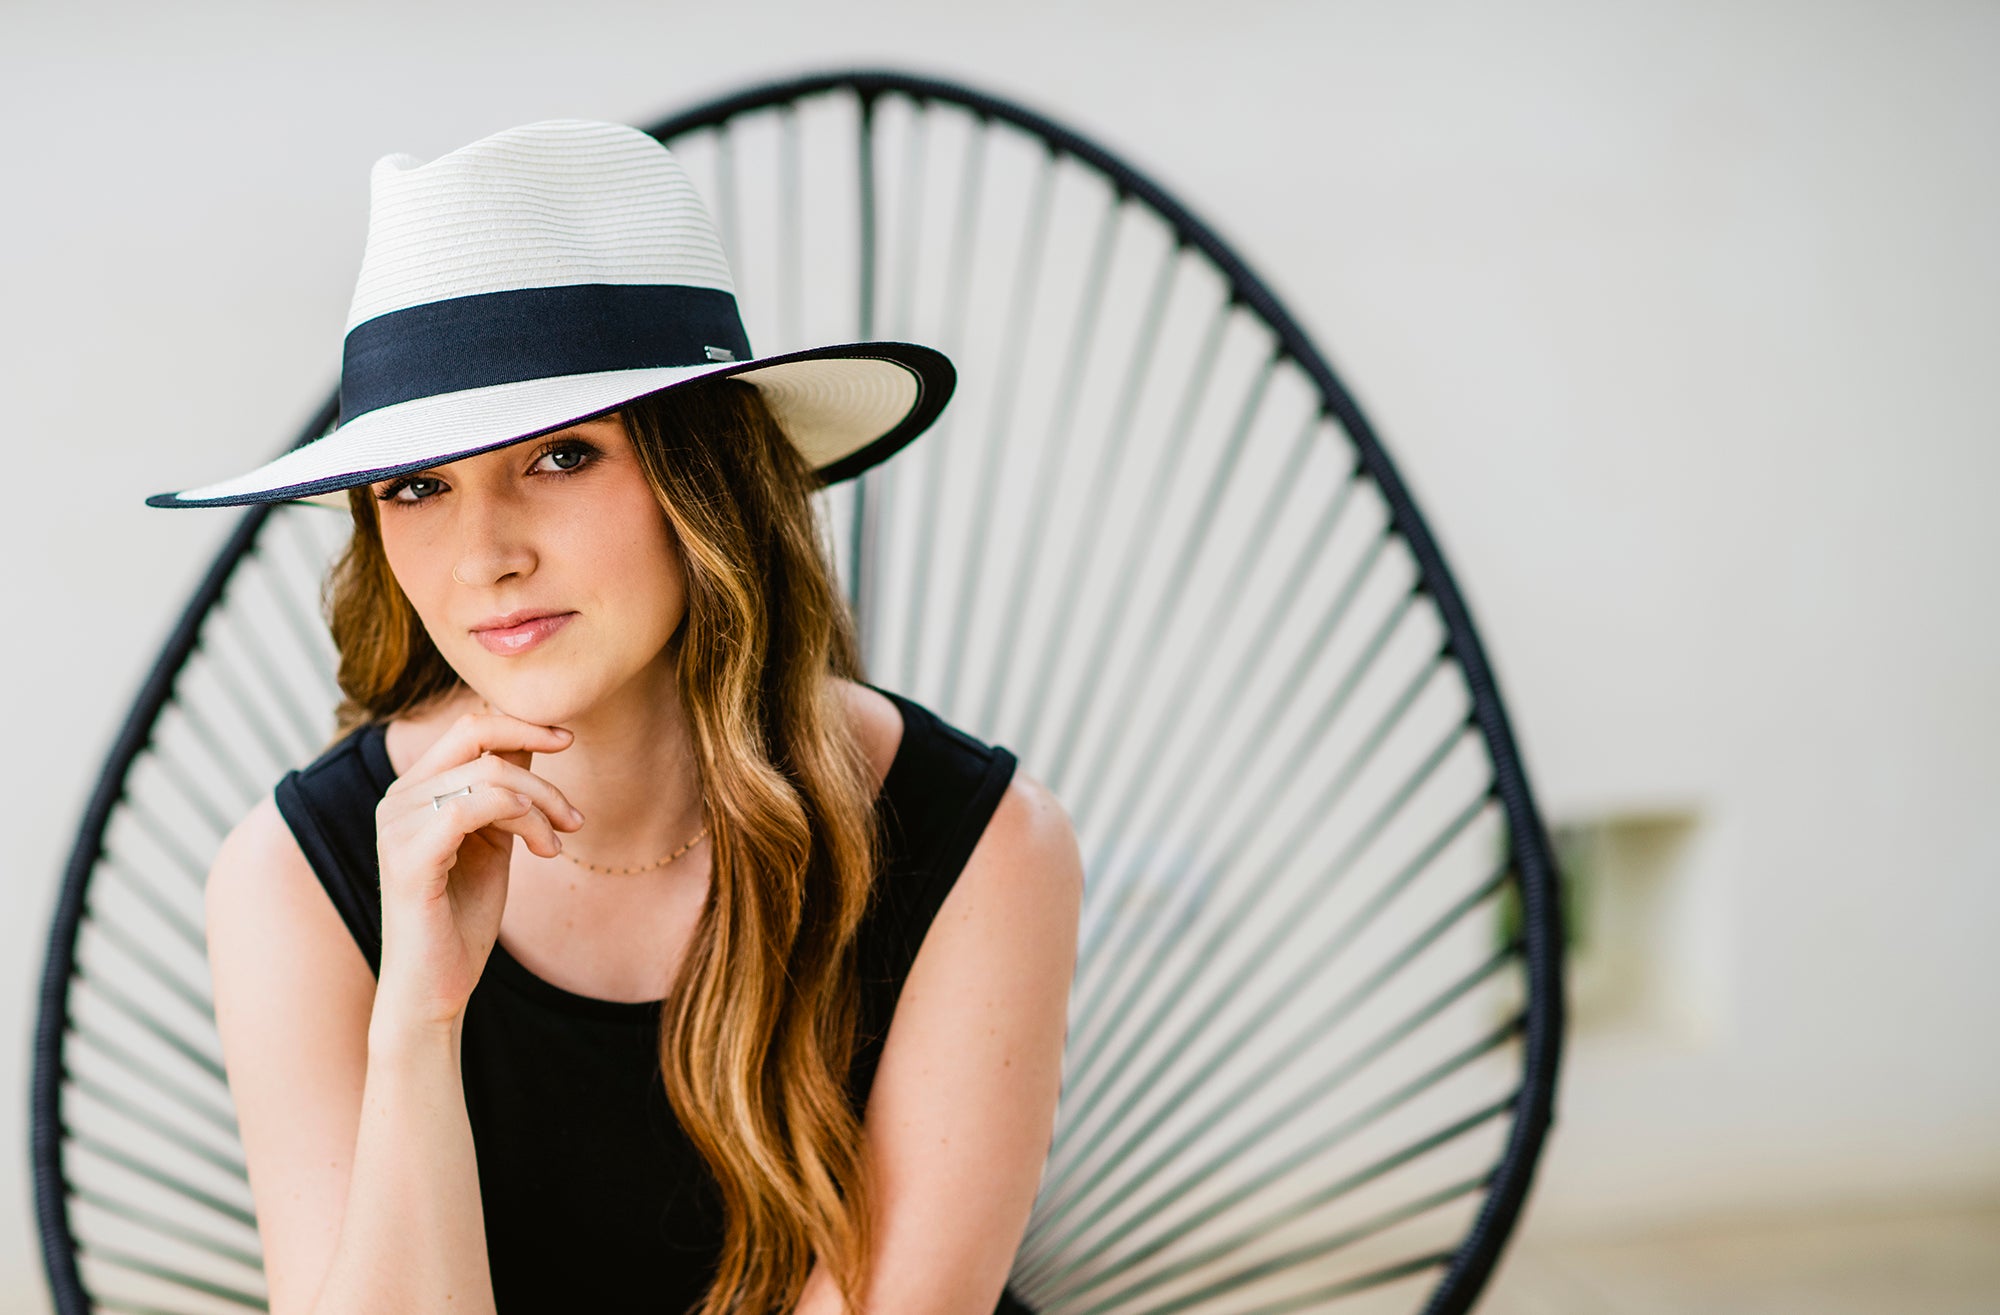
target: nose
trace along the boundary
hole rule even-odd
[[[480,499],[489,504],[484,511],[473,510],[470,505],[475,499],[467,499],[461,518],[458,550],[452,569],[452,577],[460,584],[472,587],[490,587],[514,576],[527,576],[535,569],[538,559],[519,516],[492,499]]]

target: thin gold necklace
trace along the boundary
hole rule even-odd
[[[708,829],[705,824],[690,841],[666,856],[652,863],[640,866],[620,868],[598,866],[573,856],[566,849],[561,852],[563,857],[576,864],[601,874],[626,875],[649,871],[662,867],[678,858],[700,841],[707,833]]]

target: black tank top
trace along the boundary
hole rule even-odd
[[[678,1123],[665,1094],[656,1056],[660,1002],[615,1002],[579,995],[532,974],[497,942],[465,1009],[461,1070],[478,1169],[492,1280],[499,1315],[589,1310],[595,1315],[690,1310],[712,1279],[723,1236],[720,1199],[711,1174]],[[999,802],[1017,764],[1013,753],[967,735],[915,702],[881,689],[900,709],[905,729],[876,802],[886,854],[859,941],[860,1024],[850,1086],[856,1114],[862,1112],[898,996],[925,934]],[[395,778],[379,722],[358,728],[275,786],[276,804],[373,970],[379,974],[381,913],[373,810]],[[1029,1312],[1009,1291],[996,1310],[1003,1315]]]

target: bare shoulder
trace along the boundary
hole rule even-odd
[[[210,929],[232,930],[238,922],[252,924],[245,930],[302,932],[336,945],[353,942],[270,793],[265,794],[223,839],[211,866],[204,894]],[[369,972],[357,946],[355,956],[364,974]]]
[[[271,795],[265,795],[225,837],[211,865],[203,896],[207,943],[217,1016],[234,1085],[237,1067],[259,1067],[273,1044],[295,1044],[276,1033],[306,1033],[308,1043],[331,1032],[342,1044],[364,1043],[375,992],[375,978],[366,958],[306,858]]]
[[[1046,785],[1017,767],[991,818],[946,897],[922,946],[912,974],[995,971],[994,955],[1007,961],[1007,970],[1065,988],[1073,972],[1084,884],[1084,866],[1076,833],[1066,810]]]
[[[363,1027],[372,1008],[375,978],[369,964],[310,865],[271,795],[266,793],[225,837],[212,861],[204,891],[204,911],[211,973],[215,980],[217,1012],[242,1018],[250,1007],[267,1008],[275,1000],[313,1011],[318,1020],[336,1026],[359,1019]],[[287,988],[291,994],[269,995],[272,988]]]
[[[874,766],[878,784],[886,777],[898,749],[903,731],[902,715],[895,704],[879,691],[859,682],[835,678],[835,685],[843,696],[857,737]]]
[[[1018,767],[957,882],[1004,888],[1003,897],[1035,902],[1055,901],[1052,913],[1073,920],[1081,901],[1085,870],[1072,820],[1061,802],[1044,784]]]

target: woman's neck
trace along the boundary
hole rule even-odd
[[[621,867],[646,865],[681,847],[703,827],[702,794],[689,726],[670,661],[650,665],[625,686],[565,724],[576,737],[561,753],[533,757],[529,769],[555,785],[585,816],[582,828],[563,836],[565,852],[600,867]]]

